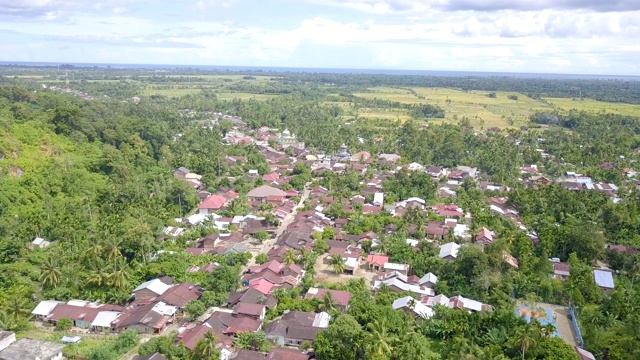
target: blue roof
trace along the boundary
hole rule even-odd
[[[612,272],[609,271],[597,269],[593,271],[594,275],[595,283],[600,287],[609,289],[613,289],[614,287],[614,283],[613,276]]]

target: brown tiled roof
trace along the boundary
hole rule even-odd
[[[190,301],[199,299],[202,294],[203,290],[195,285],[189,282],[185,282],[171,287],[167,291],[157,298],[157,301],[162,301],[170,305],[173,305],[182,308]]]
[[[58,304],[52,309],[50,320],[53,321],[57,321],[62,318],[66,318],[74,321],[79,320],[91,323],[102,309],[83,306],[76,306],[65,304]]]
[[[261,316],[263,311],[265,310],[265,305],[241,302],[236,306],[235,313],[243,315],[257,316]]]
[[[273,348],[267,355],[266,359],[271,360],[309,360],[310,356],[301,352],[301,351],[297,350],[281,348]],[[238,359],[233,359],[236,360]]]
[[[331,293],[333,298],[336,303],[344,307],[347,306],[351,296],[351,292],[336,290],[320,288],[312,288],[306,293],[305,298],[308,299],[314,299],[312,298],[320,299],[324,299],[326,293],[329,292]],[[314,295],[313,289],[317,290]]]
[[[234,317],[233,320],[229,326],[223,333],[228,334],[235,334],[243,332],[254,332],[259,330],[261,326],[262,322],[258,320],[253,319],[249,317]]]
[[[255,351],[243,349],[239,349],[237,355],[232,359],[235,360],[264,360],[266,355],[263,353]]]
[[[296,339],[313,341],[313,340],[318,332],[324,329],[311,326],[296,325],[292,325],[287,328],[287,337],[290,338]]]

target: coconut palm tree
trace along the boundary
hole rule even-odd
[[[56,287],[61,280],[61,272],[59,264],[57,259],[50,255],[43,263],[40,270],[40,281],[42,281],[45,286],[51,286]]]
[[[283,259],[283,262],[288,265],[296,263],[296,262],[298,259],[298,257],[294,250],[290,248],[285,251]]]
[[[194,351],[196,358],[206,360],[216,360],[220,358],[220,350],[216,348],[217,340],[214,335],[212,331],[208,331],[203,339],[199,340]]]
[[[388,328],[385,321],[380,321],[377,319],[367,325],[370,334],[369,345],[367,352],[369,354],[369,358],[376,359],[385,359],[390,358],[393,352],[392,343],[398,338],[393,334],[388,332]]]
[[[334,254],[329,257],[329,261],[328,262],[333,268],[336,274],[340,274],[344,272],[346,269],[346,264],[344,258],[339,254]]]
[[[530,324],[525,326],[518,329],[515,336],[514,341],[516,346],[519,347],[522,354],[522,359],[524,360],[526,352],[531,349],[537,346],[538,340],[538,333],[535,327]]]
[[[336,310],[336,306],[337,304],[335,301],[331,292],[326,292],[322,302],[319,306],[320,309],[328,312]]]
[[[0,328],[6,330],[14,330],[17,326],[16,320],[5,311],[0,311]]]
[[[31,307],[29,303],[25,298],[18,296],[11,296],[3,307],[4,312],[13,319],[14,322],[18,322],[22,318],[30,315],[31,311]]]
[[[106,252],[106,256],[107,260],[111,262],[114,261],[119,258],[123,256],[120,250],[121,241],[114,238],[110,238],[105,241],[102,245],[103,248]]]
[[[128,265],[124,261],[120,260],[113,264],[111,268],[111,272],[108,276],[108,284],[115,287],[120,289],[126,287],[129,283],[130,274]]]

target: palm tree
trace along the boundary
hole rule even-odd
[[[393,334],[388,332],[388,329],[384,320],[381,322],[377,319],[367,325],[370,335],[369,347],[368,352],[370,352],[370,358],[379,359],[387,359],[392,355],[393,349],[391,344],[398,338]]]
[[[290,248],[285,251],[283,259],[283,262],[288,265],[296,263],[296,262],[298,259],[298,258],[294,250]]]
[[[340,274],[344,272],[346,270],[346,266],[344,258],[339,254],[334,254],[336,255],[331,255],[328,262],[333,268],[336,274]]]
[[[98,287],[108,283],[109,281],[109,274],[105,272],[103,268],[99,268],[101,269],[92,272],[89,277],[88,282],[94,284]]]
[[[121,241],[114,238],[110,238],[104,242],[103,248],[105,249],[106,253],[107,260],[111,262],[123,256],[120,250]]]
[[[46,259],[42,265],[40,275],[40,281],[42,281],[45,286],[51,286],[56,287],[61,279],[61,271],[57,259],[51,256]]]
[[[335,301],[331,292],[326,292],[322,302],[319,307],[322,310],[327,311],[327,312],[336,310],[336,306],[337,304]]]
[[[515,345],[519,347],[522,354],[522,359],[525,360],[525,353],[529,350],[537,345],[537,332],[534,326],[530,324],[525,326],[518,329],[516,333],[515,341]]]
[[[31,311],[31,306],[25,298],[17,296],[11,296],[3,308],[4,312],[14,320],[14,322],[18,322],[22,317],[30,315]]]
[[[212,331],[208,331],[203,339],[199,340],[194,351],[196,358],[206,360],[215,360],[219,359],[220,355],[220,351],[216,348],[217,340],[214,335]]]
[[[129,280],[130,276],[128,266],[124,261],[118,261],[112,265],[111,269],[112,273],[108,275],[108,280],[109,280],[108,284],[120,289],[125,287],[129,284]]]
[[[6,330],[11,330],[15,329],[17,325],[15,319],[6,312],[4,311],[0,311],[0,328]]]

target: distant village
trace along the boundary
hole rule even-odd
[[[270,322],[265,321],[266,311],[279,305],[274,291],[300,286],[306,270],[287,259],[290,251],[312,251],[316,240],[314,234],[329,232],[335,235],[326,241],[328,249],[318,260],[313,269],[327,283],[353,278],[364,278],[372,291],[384,289],[399,293],[391,307],[419,319],[432,318],[438,305],[469,312],[493,311],[491,305],[453,293],[437,293],[438,274],[429,272],[420,276],[410,274],[410,265],[391,262],[387,253],[376,251],[381,238],[398,231],[394,224],[387,225],[382,232],[348,233],[345,229],[351,220],[349,216],[333,218],[325,214],[327,209],[338,206],[348,215],[357,209],[364,214],[374,214],[384,211],[399,219],[409,212],[419,212],[432,219],[425,224],[409,226],[406,243],[416,250],[421,242],[430,242],[439,249],[438,257],[454,263],[461,248],[467,246],[486,247],[497,235],[494,229],[485,228],[475,229],[469,211],[456,204],[457,189],[467,178],[479,180],[479,169],[467,166],[447,168],[425,164],[403,162],[398,154],[371,154],[365,151],[351,153],[346,144],[333,154],[311,152],[291,131],[266,128],[251,129],[238,117],[211,112],[206,120],[198,120],[197,124],[205,129],[216,125],[219,119],[230,120],[235,127],[225,135],[226,145],[255,144],[270,164],[269,172],[261,174],[254,168],[243,175],[248,179],[262,178],[263,184],[245,194],[250,211],[240,216],[225,217],[222,211],[241,195],[230,187],[213,194],[204,188],[201,176],[184,167],[176,168],[172,176],[189,184],[202,202],[189,215],[177,220],[180,226],[167,226],[164,231],[165,239],[178,238],[190,229],[207,224],[217,230],[194,241],[186,250],[190,255],[251,253],[254,259],[259,254],[266,254],[268,258],[262,265],[252,261],[244,270],[241,290],[229,292],[225,306],[211,308],[197,321],[188,321],[183,314],[189,301],[201,298],[204,288],[188,282],[177,283],[171,277],[161,277],[139,284],[133,291],[130,303],[124,306],[77,300],[62,302],[54,299],[41,301],[32,312],[35,321],[45,326],[55,326],[60,319],[70,319],[79,336],[86,333],[110,334],[132,329],[142,334],[161,334],[177,330],[177,342],[191,349],[210,332],[214,334],[223,359],[249,360],[256,359],[309,360],[312,355],[300,347],[305,343],[312,344],[317,333],[328,327],[331,316],[328,312],[290,311]],[[302,192],[288,186],[294,166],[299,163],[307,165],[315,178],[326,172],[342,173],[348,169],[373,176],[362,183],[362,193],[350,198],[333,198],[329,189],[309,183]],[[437,185],[437,204],[428,204],[425,199],[414,197],[388,202],[382,183],[402,168],[408,171],[427,173]],[[569,172],[558,178],[552,178],[534,165],[523,164],[520,169],[522,182],[528,186],[541,187],[556,182],[574,191],[601,191],[616,202],[618,188],[612,184],[597,182],[581,174]],[[502,193],[509,189],[500,184],[477,180],[479,190],[493,194],[484,206],[494,215],[507,219],[526,232],[534,246],[539,242],[537,235],[523,224],[518,211]],[[233,340],[238,333],[264,331],[266,338],[278,346],[266,354],[234,347]],[[303,294],[303,298],[323,301],[328,295],[340,312],[350,308],[350,292],[312,286]],[[613,273],[604,265],[592,271],[596,284],[605,292],[614,289]],[[556,279],[565,280],[571,272],[569,265],[552,257],[551,261]],[[213,272],[220,264],[212,263],[185,269],[190,272]],[[270,204],[276,223],[254,211],[264,204]],[[336,255],[344,261],[344,270],[340,273],[328,270]],[[229,167],[244,164],[248,160],[240,156],[226,156]],[[503,259],[506,265],[518,269],[518,259],[504,251]],[[51,244],[46,239],[36,238],[31,246],[44,248]],[[636,252],[633,248],[611,245],[609,251]],[[180,116],[196,118],[202,114],[189,110],[181,110]],[[255,242],[258,233],[270,235],[266,242]],[[632,169],[624,169],[628,177],[636,176]],[[379,170],[378,163],[391,170]],[[542,156],[550,156],[540,149]],[[612,164],[601,164],[605,169]]]

